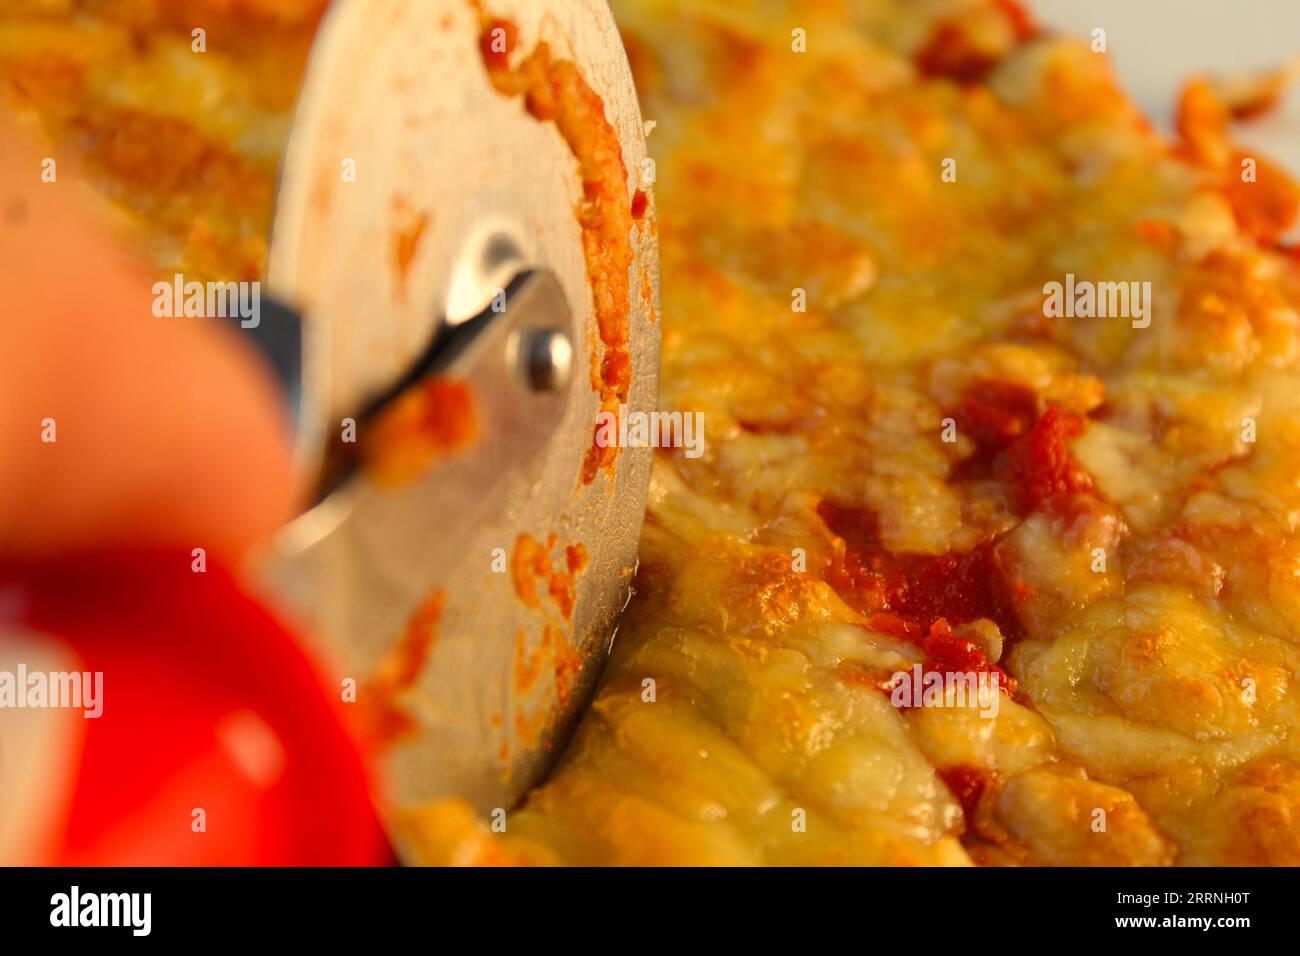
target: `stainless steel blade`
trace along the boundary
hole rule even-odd
[[[590,385],[589,362],[600,353],[577,210],[583,196],[577,161],[558,129],[492,88],[479,49],[483,23],[470,3],[344,0],[333,5],[313,50],[282,175],[268,276],[272,292],[302,313],[305,350],[299,456],[316,468],[349,419],[384,397],[449,329],[479,315],[509,281],[520,283],[462,353],[436,373],[464,382],[473,394],[478,440],[395,487],[359,469],[285,530],[265,565],[274,592],[327,644],[338,680],[356,679],[360,704],[400,665],[415,668],[387,702],[411,725],[390,753],[390,784],[398,807],[455,794],[484,810],[511,806],[556,758],[595,682],[630,590],[650,470],[650,449],[624,449],[612,475],[602,471],[590,485],[579,480],[601,401]],[[629,69],[614,22],[603,0],[500,0],[493,12],[516,23],[522,51],[542,40],[574,63],[604,103],[629,173],[629,203],[645,156],[643,128]],[[630,410],[650,411],[658,389],[657,252],[652,232],[633,229]],[[543,579],[535,607],[520,588],[536,570],[539,545],[562,584],[569,554],[587,556],[575,574],[575,604],[567,617]],[[557,374],[565,337],[573,349],[571,374]],[[437,594],[446,596],[439,614],[430,605]]]

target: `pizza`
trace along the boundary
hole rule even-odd
[[[398,822],[419,863],[661,865],[1296,865],[1300,860],[1300,264],[1285,240],[1300,194],[1279,167],[1233,142],[1231,120],[1266,106],[1275,86],[1192,80],[1179,103],[1176,137],[1162,137],[1120,90],[1108,60],[1083,40],[1046,34],[1011,0],[615,0],[655,157],[652,211],[662,257],[662,409],[704,416],[703,454],[657,450],[635,589],[594,701],[551,776],[498,821],[457,800],[414,809]],[[195,62],[187,29],[150,3],[50,1],[44,13],[0,11],[0,80],[47,135],[74,152],[156,266],[224,277],[261,274],[274,182],[298,72],[323,3],[210,3],[215,14],[255,25],[258,42]],[[142,136],[170,148],[141,153]]]
[[[1175,141],[1163,139],[1118,88],[1110,63],[1084,40],[1044,35],[1018,5],[1002,2],[724,3],[614,2],[652,133],[663,274],[661,407],[705,414],[704,456],[658,451],[635,590],[595,701],[557,769],[496,832],[465,807],[433,806],[409,821],[433,861],[603,864],[1222,865],[1300,863],[1300,737],[1297,732],[1300,602],[1300,378],[1296,368],[1300,271],[1279,239],[1295,213],[1297,190],[1276,166],[1233,145],[1228,120],[1253,102],[1203,80],[1187,85]],[[925,702],[896,692],[899,677],[980,675],[994,691],[959,706],[951,684]]]

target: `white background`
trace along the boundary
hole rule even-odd
[[[1300,55],[1300,0],[1028,0],[1027,5],[1044,25],[1059,32],[1087,38],[1095,26],[1107,30],[1107,49],[1127,90],[1160,128],[1169,131],[1178,92],[1186,79],[1197,72],[1234,73],[1279,66]],[[1251,145],[1300,174],[1300,89],[1293,87],[1278,110],[1237,126],[1239,141]]]

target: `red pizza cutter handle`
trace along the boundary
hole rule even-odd
[[[340,688],[326,686],[299,642],[225,570],[183,551],[123,551],[0,566],[0,589],[12,611],[4,626],[56,641],[76,657],[79,671],[101,676],[102,714],[64,722],[79,737],[74,770],[45,806],[60,817],[43,863],[74,865],[369,865],[392,860],[375,811],[369,771]]]

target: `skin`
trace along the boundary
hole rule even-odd
[[[213,558],[236,560],[289,516],[293,496],[288,421],[270,375],[239,336],[204,319],[158,318],[152,314],[152,281],[78,202],[79,186],[61,170],[56,184],[41,181],[41,157],[7,120],[0,120],[0,297],[4,310],[0,333],[0,558],[18,559],[118,547],[204,547]],[[42,442],[43,418],[56,421],[57,442]]]

